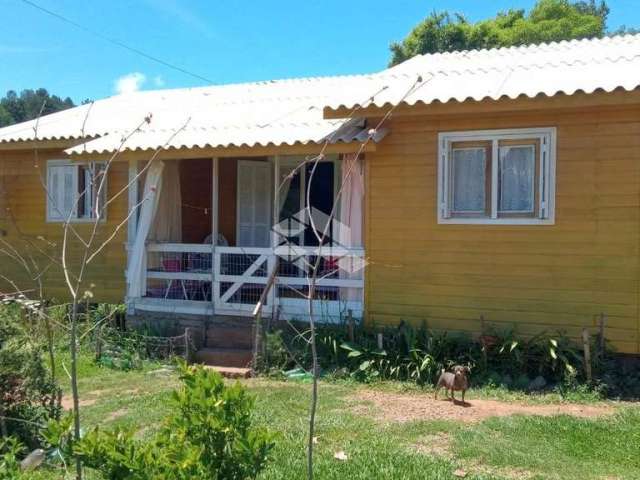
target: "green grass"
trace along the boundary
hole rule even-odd
[[[467,425],[444,420],[386,424],[353,411],[355,388],[372,388],[349,382],[322,382],[320,392],[315,465],[316,479],[454,479],[453,470],[461,468],[468,472],[467,479],[479,480],[514,478],[556,479],[574,478],[587,479],[640,479],[640,409],[627,406],[611,417],[589,420],[570,417],[533,417],[519,416],[488,419],[482,423]],[[169,392],[178,384],[175,372],[157,364],[148,364],[140,371],[122,372],[96,367],[88,357],[82,356],[80,388],[85,405],[81,410],[85,429],[98,424],[106,427],[118,425],[134,428],[143,437],[153,432],[170,407]],[[259,378],[245,383],[256,396],[255,422],[277,432],[276,446],[262,479],[296,479],[306,477],[306,437],[310,388],[308,384],[291,383]],[[470,392],[470,398],[498,398],[509,401],[522,400],[521,395],[503,391],[481,390]],[[397,382],[374,385],[380,392],[410,390],[418,396],[420,390]],[[60,479],[60,471],[33,476],[39,480]],[[534,402],[547,403],[559,400],[553,395],[528,399]],[[349,458],[345,461],[337,460],[333,454],[343,450]],[[439,453],[415,447],[425,445],[441,447]],[[596,400],[588,397],[579,400],[592,403]]]
[[[515,416],[489,419],[480,425],[467,431],[458,431],[455,436],[454,450],[462,458],[480,461],[489,465],[506,468],[519,467],[540,474],[542,478],[556,479],[573,478],[614,478],[635,479],[640,478],[640,411],[636,409],[626,409],[612,417],[596,421],[576,418],[565,415],[552,418]]]

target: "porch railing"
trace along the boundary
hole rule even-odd
[[[360,267],[364,259],[364,250],[360,248],[346,249],[308,247],[274,248],[226,247],[196,244],[149,244],[147,248],[147,297],[179,311],[181,303],[192,311],[200,306],[213,310],[218,314],[251,315],[269,279],[270,274],[277,264],[276,278],[273,286],[263,305],[263,314],[268,315],[278,310],[282,316],[291,318],[307,316],[309,284],[312,267],[317,262],[319,267],[314,297],[314,313],[319,318],[333,320],[344,317],[350,309],[354,315],[362,314],[364,280],[363,271]]]

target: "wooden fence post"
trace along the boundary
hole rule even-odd
[[[102,328],[100,325],[97,329],[96,334],[95,356],[95,360],[98,361],[101,359],[102,349],[102,341],[101,336]]]
[[[584,351],[584,355],[585,371],[588,383],[592,383],[592,367],[591,363],[590,342],[590,337],[588,329],[584,328],[582,332],[583,345]]]
[[[186,327],[185,330],[184,336],[185,348],[185,362],[190,363],[191,356],[190,347],[190,327]]]
[[[353,313],[351,309],[349,309],[348,312],[347,317],[348,335],[349,341],[353,343],[355,340],[354,326]]]
[[[382,333],[378,333],[377,336],[377,341],[378,349],[381,350],[383,349],[383,335]]]

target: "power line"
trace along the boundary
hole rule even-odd
[[[30,0],[20,0],[24,3],[83,31],[122,48],[176,71],[206,82],[210,84],[216,83],[212,80],[165,61],[161,59],[146,53],[134,47],[132,47],[116,39],[107,36],[97,31],[93,30],[66,17],[60,14],[41,6]]]

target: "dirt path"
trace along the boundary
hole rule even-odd
[[[468,400],[465,405],[442,399],[435,400],[431,394],[406,394],[382,392],[370,390],[361,390],[352,397],[357,403],[353,408],[356,413],[371,415],[381,422],[405,422],[417,420],[450,420],[473,423],[478,422],[490,417],[499,417],[519,414],[549,416],[565,414],[580,417],[596,417],[613,414],[617,410],[612,405],[553,404],[549,405],[530,405],[494,400],[482,400],[478,399]]]

